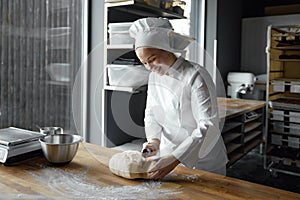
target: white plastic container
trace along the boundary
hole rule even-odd
[[[290,92],[293,93],[300,93],[300,82],[291,82]]]
[[[113,65],[107,65],[108,72],[108,76],[109,84],[113,86],[134,87],[139,87],[147,84],[148,83],[148,79],[150,72],[142,65],[115,65],[111,64]]]
[[[289,132],[296,135],[300,135],[300,124],[291,123],[289,124],[290,130]]]
[[[71,28],[69,27],[55,27],[57,28],[52,28],[48,29],[48,39],[50,43],[50,45],[49,43],[51,49],[66,49],[70,48],[70,42]]]
[[[284,122],[279,122],[275,121],[274,123],[273,121],[273,130],[275,130],[277,132],[284,132]]]
[[[283,81],[274,81],[272,82],[273,86],[273,90],[276,92],[284,92],[285,90],[285,82]]]
[[[300,123],[300,113],[298,112],[290,112],[290,122]]]
[[[282,145],[282,136],[280,135],[272,135],[271,138],[271,143],[277,145]]]
[[[272,112],[273,118],[271,119],[275,120],[282,121],[284,120],[284,111],[278,110],[273,110]]]
[[[55,81],[64,82],[69,82],[70,80],[70,64],[68,63],[52,63],[48,65],[45,68],[49,75],[51,79],[51,80]]]
[[[109,40],[109,44],[134,44],[134,38],[131,38],[129,34],[129,29],[132,23],[133,22],[127,22],[123,23],[112,23],[108,24]]]
[[[294,148],[299,148],[300,141],[299,138],[295,137],[288,136],[288,146]]]

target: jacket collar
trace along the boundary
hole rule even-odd
[[[183,75],[182,74],[183,69],[182,68],[183,66],[182,65],[184,61],[184,58],[182,57],[178,57],[174,64],[169,68],[167,72],[169,76],[176,79],[181,80]]]

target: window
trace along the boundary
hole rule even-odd
[[[37,126],[59,126],[67,130],[75,131],[75,128],[72,111],[72,91],[75,80],[76,74],[82,62],[83,52],[82,44],[83,36],[83,0],[1,0],[0,3],[0,116],[0,128],[12,126],[33,130],[38,130]]]

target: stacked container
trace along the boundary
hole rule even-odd
[[[132,22],[128,22],[123,23],[112,23],[108,24],[109,40],[109,44],[134,44],[134,39],[130,37],[129,33],[129,29],[132,23]]]

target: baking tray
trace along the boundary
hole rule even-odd
[[[287,110],[300,111],[300,100],[295,98],[278,98],[280,99],[273,100],[272,103],[271,102],[273,108],[276,109]]]

